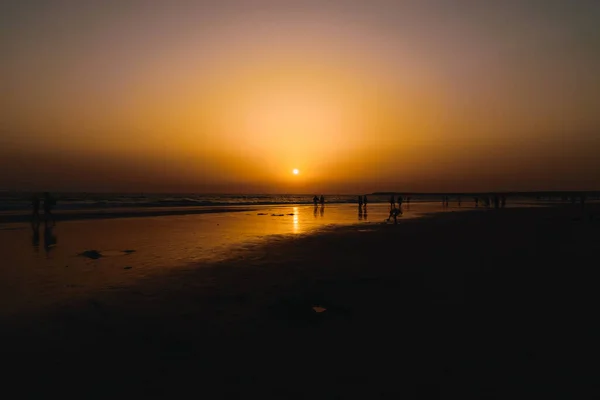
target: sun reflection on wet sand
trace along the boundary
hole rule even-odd
[[[300,232],[299,222],[298,207],[293,207],[293,233],[296,234],[300,233],[301,231]]]

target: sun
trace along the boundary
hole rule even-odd
[[[295,175],[298,175],[299,174],[299,170],[297,169],[293,169],[292,173]]]

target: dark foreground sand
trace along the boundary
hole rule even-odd
[[[92,397],[184,397],[205,398],[238,397],[319,398],[511,398],[518,397],[591,398],[599,395],[600,370],[598,361],[600,337],[597,321],[599,312],[598,243],[600,236],[600,207],[590,204],[584,212],[578,207],[509,209],[447,213],[427,218],[403,221],[398,225],[345,227],[305,237],[269,243],[208,267],[186,269],[120,292],[90,294],[89,298],[27,315],[2,319],[2,345],[4,393]],[[322,306],[327,310],[316,314],[312,306]]]

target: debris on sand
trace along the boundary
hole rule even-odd
[[[123,250],[123,253],[130,254],[136,252],[136,250],[133,250],[129,249],[127,250]]]
[[[125,266],[124,268],[125,270],[132,269],[132,266]]]
[[[266,213],[257,213],[257,215],[269,215]]]
[[[271,216],[284,216],[284,214],[271,214]]]
[[[98,259],[102,257],[102,255],[99,251],[95,250],[87,250],[77,255],[93,259]]]
[[[313,309],[313,310],[318,313],[322,313],[322,312],[326,311],[326,308],[319,306],[315,306],[311,308]]]
[[[290,216],[293,216],[295,214],[293,213],[290,213],[286,215]]]

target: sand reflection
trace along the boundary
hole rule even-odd
[[[298,212],[299,214],[299,208],[297,207],[293,207],[293,233],[296,234],[300,233],[299,217]]]

